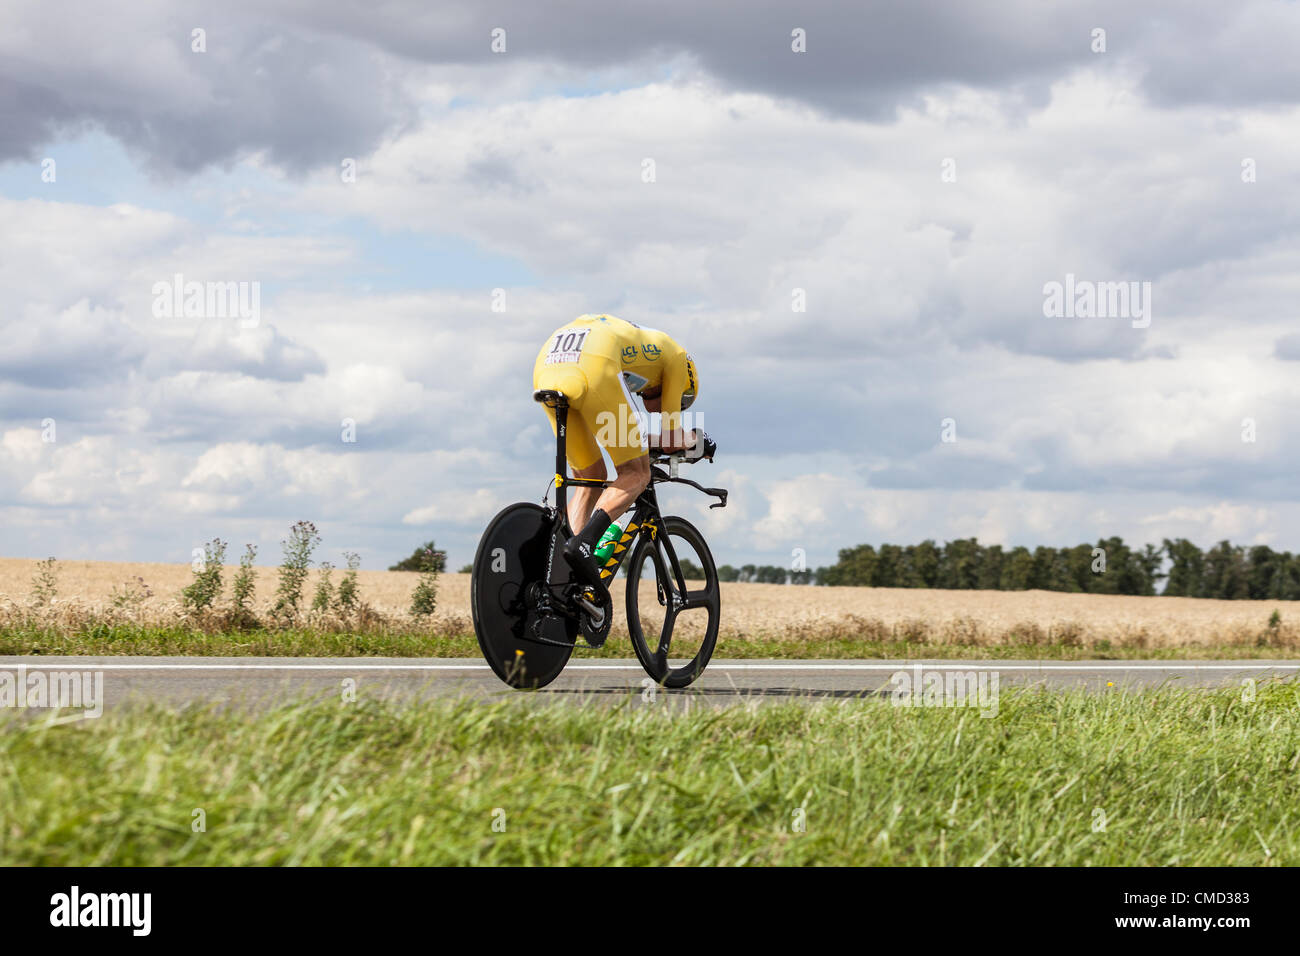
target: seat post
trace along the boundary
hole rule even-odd
[[[569,403],[567,397],[563,392],[553,389],[541,389],[533,391],[534,400],[554,409],[556,430],[556,453],[555,476],[557,507],[562,515],[567,513],[567,418]]]
[[[556,498],[557,508],[562,516],[567,516],[567,491],[565,479],[567,478],[567,423],[568,403],[562,400],[557,402],[555,407],[556,425],[556,460],[555,464],[556,484]]]

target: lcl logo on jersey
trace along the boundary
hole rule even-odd
[[[638,348],[634,345],[625,347],[622,351],[622,360],[624,364],[630,364],[636,361],[638,354]]]
[[[655,361],[660,358],[661,352],[659,347],[651,343],[642,344],[642,351],[647,361]]]

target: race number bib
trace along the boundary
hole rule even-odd
[[[549,365],[565,363],[575,363],[579,361],[583,345],[591,329],[583,328],[581,329],[561,329],[553,335],[550,348],[544,364]]]

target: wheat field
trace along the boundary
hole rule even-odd
[[[1087,648],[1183,649],[1254,646],[1300,649],[1300,612],[1284,602],[1094,595],[1039,591],[1020,592],[808,587],[745,583],[722,584],[724,614],[720,635],[723,640],[826,638],[974,646],[1057,644]],[[150,594],[130,604],[130,614],[140,621],[175,622],[182,613],[178,593],[193,579],[189,564],[68,561],[57,563],[57,595],[52,609],[77,616],[111,611],[114,595],[131,586],[137,595]],[[394,623],[409,621],[410,594],[418,577],[410,572],[358,571],[361,598]],[[440,575],[434,628],[447,633],[470,633],[469,575],[452,573]],[[27,559],[0,559],[0,614],[17,612],[31,605],[32,583],[39,562]],[[257,608],[267,609],[276,587],[277,568],[257,567]],[[622,581],[613,587],[616,608],[622,609]],[[309,601],[319,572],[313,572],[305,593]],[[225,574],[227,593],[236,568],[230,565]],[[687,613],[681,622],[699,620]],[[333,579],[336,586],[342,575],[336,570]],[[648,589],[643,600],[654,601]]]

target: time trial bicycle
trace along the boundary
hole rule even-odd
[[[587,647],[603,647],[613,626],[613,599],[575,580],[561,552],[571,534],[566,507],[568,487],[606,487],[607,481],[567,477],[566,430],[569,402],[559,390],[538,390],[533,399],[554,408],[556,419],[555,506],[523,502],[508,506],[491,521],[480,540],[471,570],[471,611],[477,639],[486,661],[503,681],[514,688],[541,688],[557,678],[582,638]],[[721,608],[717,569],[703,534],[685,518],[661,514],[656,490],[664,484],[684,484],[718,499],[710,508],[726,507],[728,490],[705,487],[677,474],[680,463],[693,461],[687,454],[652,451],[651,481],[635,502],[614,551],[600,571],[607,587],[626,560],[625,600],[627,626],[635,655],[651,679],[668,688],[685,688],[701,675],[716,646]]]

